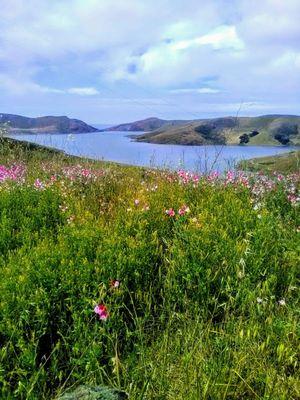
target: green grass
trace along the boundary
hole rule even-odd
[[[266,173],[275,172],[275,171],[280,172],[286,173],[299,172],[300,170],[300,150],[274,156],[271,156],[256,158],[244,161],[240,163],[240,168],[245,169],[251,171],[262,171]]]
[[[270,190],[258,197],[246,186],[201,178],[198,184],[182,184],[177,174],[75,159],[58,152],[2,142],[0,163],[8,167],[17,162],[26,166],[26,173],[22,182],[0,182],[0,309],[0,399],[53,399],[81,384],[110,386],[122,389],[129,393],[131,399],[263,399],[299,399],[299,296],[297,285],[299,274],[299,210],[287,200],[286,189],[290,178],[276,184],[276,190]],[[92,309],[100,301],[107,306],[109,313],[107,321],[98,320]],[[176,211],[186,203],[191,212],[179,217]],[[94,172],[92,178],[86,178],[82,172],[86,167]],[[113,278],[121,281],[120,287],[116,289],[109,284]],[[166,216],[165,209],[176,209],[175,217]],[[43,183],[43,190],[34,187],[37,177]],[[70,170],[77,178],[69,179]]]

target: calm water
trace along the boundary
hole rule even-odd
[[[63,150],[69,154],[89,157],[94,159],[112,161],[127,164],[143,166],[175,168],[184,167],[185,169],[206,172],[210,170],[215,170],[222,171],[228,168],[233,168],[237,161],[254,157],[273,155],[289,151],[292,147],[276,146],[270,146],[266,147],[252,146],[245,147],[241,146],[191,146],[169,145],[161,145],[135,142],[128,136],[129,132],[97,132],[71,135],[61,134],[15,135],[12,137],[22,140],[26,140],[48,146]]]

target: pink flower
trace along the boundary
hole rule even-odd
[[[34,187],[37,189],[41,189],[40,190],[44,189],[44,186],[43,182],[42,182],[37,178],[34,183]]]
[[[135,206],[138,206],[140,202],[139,199],[135,199],[134,202]]]
[[[188,206],[184,205],[178,210],[178,214],[181,216],[185,215],[185,214],[190,212],[190,208]]]
[[[111,280],[110,283],[110,287],[115,288],[115,289],[119,288],[120,284],[120,281],[118,280]]]
[[[107,309],[107,307],[103,304],[99,304],[95,306],[94,311],[99,317],[100,320],[106,321],[109,315]]]
[[[173,208],[171,208],[165,211],[165,212],[168,216],[173,217],[175,216],[175,212]]]

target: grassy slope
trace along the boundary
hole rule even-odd
[[[300,171],[300,150],[291,152],[279,155],[256,158],[244,161],[240,163],[240,168],[243,169],[253,171],[262,171],[267,173],[272,172],[279,171],[283,173],[287,173],[298,172]]]
[[[63,153],[13,144],[1,147],[0,164],[22,163],[27,166],[25,184],[0,183],[0,307],[0,338],[1,342],[0,399],[49,399],[80,383],[121,387],[134,399],[299,399],[299,359],[297,355],[297,314],[299,299],[296,283],[298,268],[298,214],[287,200],[280,183],[275,191],[258,198],[242,185],[211,184],[204,178],[199,185],[179,183],[175,175],[142,169],[81,160],[82,167],[76,167],[79,159],[66,157]],[[94,304],[104,302],[110,311],[107,322],[97,320],[93,312]],[[164,211],[172,206],[176,211],[186,203],[192,212],[183,216],[168,217]],[[110,279],[121,279],[120,289],[110,288]],[[33,186],[37,177],[45,185],[42,191]],[[86,177],[87,168],[95,171],[90,178]],[[259,210],[252,208],[257,202]],[[278,304],[284,298],[286,304]]]
[[[275,125],[283,122],[288,123],[296,123],[300,128],[300,117],[288,116],[270,116],[266,117],[249,117],[231,118],[237,122],[237,126],[230,128],[223,128],[221,132],[225,137],[227,144],[239,144],[239,137],[245,133],[249,133],[254,130],[259,130],[260,134],[251,138],[249,143],[246,145],[280,145],[280,143],[272,137],[271,130]],[[183,144],[194,145],[211,144],[202,136],[195,132],[196,127],[208,121],[215,121],[213,120],[197,120],[178,126],[167,125],[157,130],[140,135],[137,139],[139,141],[144,141],[153,143],[170,144]],[[300,132],[297,137],[291,138],[291,144],[300,145]]]

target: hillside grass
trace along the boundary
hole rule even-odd
[[[54,399],[80,384],[105,385],[126,390],[132,399],[229,399],[299,399],[299,288],[299,202],[296,191],[299,184],[299,175],[249,176],[229,172],[223,179],[216,175],[198,176],[181,171],[177,173],[122,166],[68,157],[63,153],[1,140],[0,145],[0,271],[0,399]],[[107,308],[108,315],[101,320],[93,310],[98,303]]]
[[[248,160],[243,161],[239,163],[240,168],[255,172],[262,171],[265,173],[280,172],[286,173],[300,172],[300,150],[290,152],[278,155],[255,158]]]

